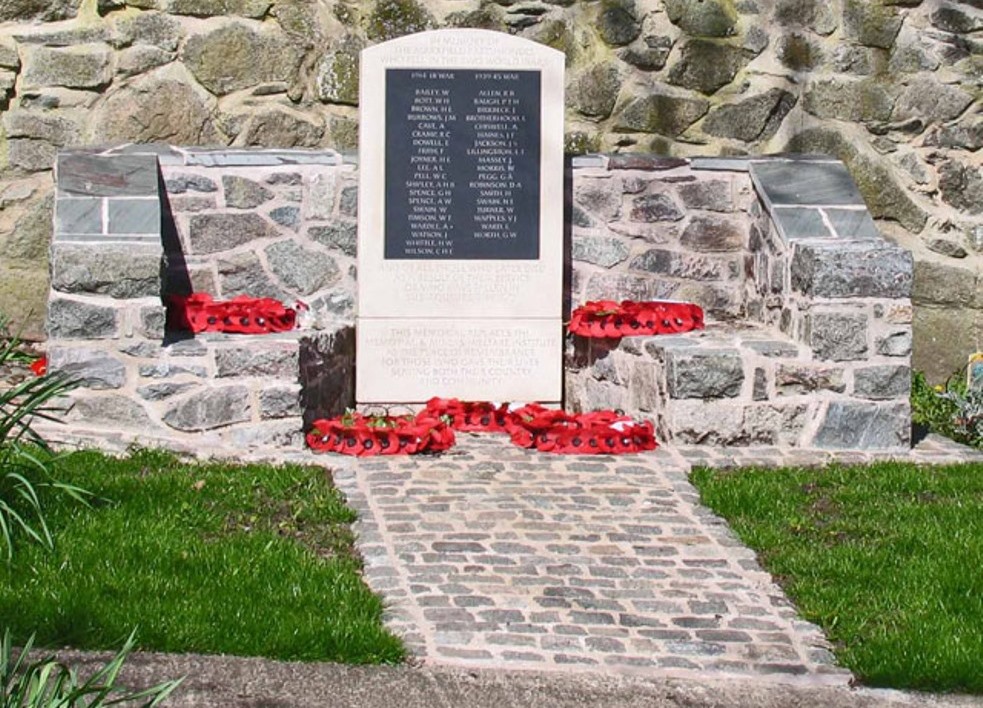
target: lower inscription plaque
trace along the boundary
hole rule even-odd
[[[479,259],[534,260],[540,256],[540,128],[541,72],[444,69],[386,69],[385,184],[385,259]]]
[[[557,400],[561,384],[557,354],[562,348],[563,330],[552,320],[485,320],[480,323],[464,320],[445,320],[437,322],[397,319],[370,319],[360,322],[357,332],[357,349],[361,355],[356,372],[361,401],[387,402],[398,401],[423,402],[435,395],[451,395],[467,400],[487,400],[492,390],[495,400],[512,401]]]

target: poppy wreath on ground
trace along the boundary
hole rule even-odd
[[[435,397],[427,402],[426,411],[437,418],[445,418],[455,430],[465,432],[506,432],[510,416],[508,404],[495,405],[489,402],[463,402],[457,399],[446,399]]]
[[[227,301],[214,301],[210,295],[203,293],[196,293],[189,296],[172,297],[170,311],[173,327],[194,332],[217,332],[255,334],[290,331],[296,326],[297,309],[306,309],[305,305],[298,302],[294,308],[287,307],[275,299],[239,296]]]
[[[619,302],[605,300],[588,302],[578,307],[573,311],[568,329],[571,333],[590,338],[617,338],[629,336],[681,333],[704,328],[704,312],[697,304],[683,302],[653,301],[642,302],[626,301]]]
[[[444,419],[424,411],[417,415],[393,416],[367,416],[356,413],[350,413],[331,419],[314,420],[311,431],[305,436],[308,447],[317,452],[333,452],[362,457],[366,456],[429,453],[441,452],[452,447],[455,441],[454,432]]]
[[[599,411],[577,414],[569,414],[563,411],[546,408],[537,404],[531,404],[511,411],[509,431],[512,442],[521,447],[534,448],[539,451],[561,454],[628,454],[657,449],[652,422],[636,422],[629,417],[613,411]]]
[[[657,447],[652,424],[635,422],[628,416],[612,411],[596,411],[587,413],[573,414],[535,404],[512,408],[507,404],[495,404],[488,402],[463,402],[456,399],[432,398],[427,404],[426,412],[448,422],[456,431],[477,432],[503,432],[509,435],[512,443],[520,447],[561,454],[625,454],[653,450]]]

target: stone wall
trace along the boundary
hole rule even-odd
[[[977,0],[519,0],[363,0],[11,0],[0,5],[0,304],[25,325],[27,335],[42,336],[47,246],[52,205],[50,169],[57,149],[75,145],[161,141],[178,144],[352,149],[356,146],[358,53],[363,46],[409,32],[447,26],[482,27],[515,33],[563,50],[568,57],[567,144],[570,151],[645,152],[679,156],[782,152],[822,152],[846,162],[881,230],[915,254],[915,364],[938,380],[965,362],[966,353],[983,347],[983,208],[981,84],[983,73],[983,10]]]
[[[93,439],[120,437],[187,450],[302,446],[301,431],[312,415],[340,415],[351,403],[354,345],[353,328],[356,188],[355,166],[331,151],[201,151],[158,147],[155,153],[137,152],[147,148],[63,152],[57,159],[51,287],[47,324],[50,369],[68,371],[83,381],[67,419],[75,430],[94,430]],[[305,303],[298,331],[253,337],[210,333],[196,336],[170,328],[165,308],[172,296],[202,291],[222,300],[242,295]]]
[[[899,449],[910,443],[911,255],[881,237],[844,165],[826,158],[686,159],[618,155],[574,157],[570,168],[569,307],[597,298],[683,299],[701,304],[708,316],[707,330],[674,336],[596,340],[568,337],[564,405],[575,410],[617,408],[657,422],[660,441],[686,444],[773,445],[843,449]],[[68,420],[73,431],[101,444],[135,441],[194,451],[265,450],[301,446],[300,433],[319,417],[339,414],[353,404],[355,163],[329,151],[217,150],[127,147],[113,150],[65,152],[58,156],[51,288],[47,320],[49,365],[81,379]],[[191,335],[176,328],[164,311],[172,296],[195,291],[224,299],[243,294],[310,303],[297,331],[274,335]]]
[[[574,159],[572,220],[572,301],[617,297],[685,299],[703,305],[709,320],[705,332],[618,340],[570,339],[567,358],[566,406],[575,410],[613,408],[656,421],[659,439],[677,444],[766,445],[838,449],[903,448],[910,444],[911,256],[881,237],[844,165],[826,159],[696,159],[690,161],[630,156],[591,156]]]

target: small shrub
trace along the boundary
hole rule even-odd
[[[134,647],[134,634],[130,635],[123,647],[109,662],[83,681],[75,670],[49,656],[28,664],[29,654],[34,645],[32,636],[14,660],[10,634],[7,630],[0,642],[0,708],[99,708],[103,706],[129,704],[149,708],[159,705],[180,684],[181,680],[165,682],[138,692],[129,692],[116,686],[118,675],[127,657]]]

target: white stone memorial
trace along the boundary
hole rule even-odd
[[[431,31],[403,37],[363,50],[360,73],[360,111],[356,395],[357,403],[419,403],[436,396],[475,400],[560,402],[562,385],[563,165],[564,55],[558,51],[503,33],[469,29]]]

